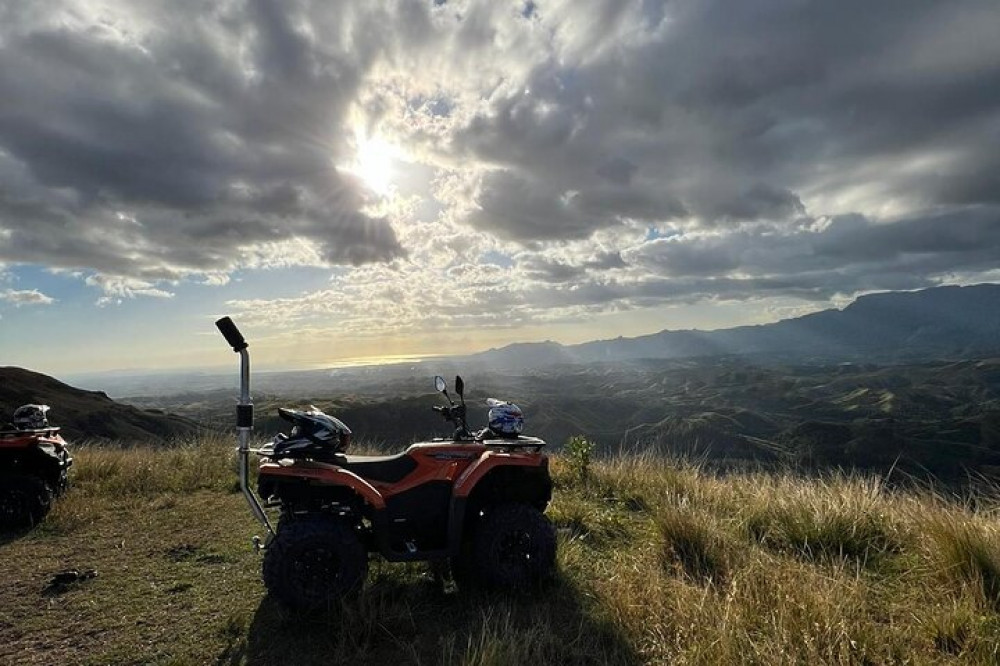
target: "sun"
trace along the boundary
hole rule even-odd
[[[368,136],[358,133],[356,140],[356,151],[355,162],[350,169],[369,189],[380,196],[386,196],[392,191],[394,179],[396,175],[395,170],[396,157],[398,150],[379,136]]]

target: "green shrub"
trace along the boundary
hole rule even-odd
[[[596,446],[594,442],[583,436],[577,436],[569,437],[564,450],[567,457],[572,474],[576,477],[581,480],[588,478],[590,471],[590,466]]]

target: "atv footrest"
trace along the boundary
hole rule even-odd
[[[447,559],[451,553],[446,549],[440,549],[438,550],[413,550],[412,552],[404,551],[380,551],[381,555],[388,561],[397,562],[426,561]]]

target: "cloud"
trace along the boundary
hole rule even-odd
[[[527,5],[477,1],[380,3],[274,2],[92,3],[68,0],[41,11],[13,2],[0,14],[0,262],[78,270],[106,303],[143,296],[168,297],[177,281],[190,279],[224,288],[233,272],[296,266],[337,267],[330,289],[278,299],[246,299],[231,304],[275,326],[336,320],[346,335],[461,326],[506,326],[676,303],[792,297],[819,302],[864,291],[925,286],[988,274],[1000,256],[1000,85],[1000,16],[993,1],[792,3],[779,0],[641,2],[554,0]],[[399,148],[393,194],[380,198],[342,165],[353,163],[359,136],[377,136]]]
[[[28,305],[49,305],[55,302],[55,299],[35,289],[29,290],[21,290],[7,289],[0,292],[0,300],[13,304],[17,307]]]
[[[286,299],[230,301],[227,305],[245,319],[280,327],[293,327],[336,319],[338,335],[368,337],[403,331],[422,333],[459,329],[515,327],[559,321],[577,321],[598,313],[705,302],[796,299],[821,306],[858,293],[931,287],[951,281],[968,281],[970,275],[990,275],[1000,254],[1000,210],[986,208],[880,223],[859,215],[800,219],[795,226],[769,224],[745,225],[738,231],[694,230],[646,241],[639,235],[606,235],[554,248],[516,253],[509,266],[478,262],[433,267],[406,263],[396,268],[371,267],[338,277],[328,289]],[[610,244],[626,246],[618,253],[599,249]]]
[[[0,255],[5,261],[72,268],[153,280],[232,271],[261,245],[302,240],[315,246],[318,263],[356,265],[405,255],[389,220],[364,213],[371,194],[335,166],[346,150],[344,139],[348,110],[378,47],[329,40],[330,32],[352,23],[352,16],[338,17],[332,9],[307,16],[265,0],[225,6],[188,4],[187,11],[173,11],[173,3],[114,6],[109,18],[86,6],[81,25],[59,20],[55,8],[50,22],[32,22],[29,10],[6,9],[11,18],[0,31],[0,88],[6,103],[0,106],[0,172],[12,176],[0,183]],[[356,17],[362,25],[375,17]]]
[[[939,204],[985,203],[995,197],[995,169],[981,168],[995,163],[1000,88],[990,83],[1000,78],[1000,49],[994,40],[963,41],[963,35],[983,35],[987,25],[1000,30],[1000,19],[991,3],[971,1],[948,6],[885,3],[874,13],[862,2],[836,6],[761,1],[732,4],[721,2],[676,2],[645,13],[636,6],[623,10],[617,20],[631,28],[625,41],[612,29],[605,38],[597,34],[588,52],[555,51],[519,85],[507,85],[455,132],[457,147],[504,170],[503,180],[485,189],[491,194],[470,219],[482,229],[491,223],[515,238],[576,237],[628,217],[666,221],[690,214],[689,223],[710,226],[749,220],[793,219],[808,209],[814,214],[872,213],[890,204],[900,214]],[[570,44],[579,41],[560,3],[539,7],[540,20]],[[559,205],[571,196],[605,201],[597,216],[571,215],[577,225],[568,225]],[[529,226],[524,216],[504,213],[522,195],[534,216]],[[931,58],[928,43],[947,45],[937,60]],[[593,194],[611,186],[617,198]],[[877,183],[866,168],[878,164]],[[947,165],[937,158],[947,151]]]
[[[96,303],[100,308],[112,304],[120,304],[126,299],[133,299],[137,297],[168,298],[174,298],[174,293],[155,287],[152,283],[132,278],[117,276],[94,275],[86,278],[85,282],[89,286],[99,287],[105,294],[97,299]]]

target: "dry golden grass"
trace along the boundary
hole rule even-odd
[[[632,459],[602,464],[596,476],[600,496],[615,488],[642,497],[660,534],[633,539],[634,548],[622,551],[611,583],[598,582],[598,590],[617,615],[644,661],[652,663],[997,663],[1000,659],[1000,553],[996,510],[987,502],[957,502],[931,492],[888,491],[876,479],[839,475],[807,480],[790,475],[753,474],[717,477],[688,466]]]
[[[760,474],[717,476],[688,465],[637,457],[593,462],[584,476],[556,457],[552,468],[557,487],[549,514],[560,532],[558,578],[541,594],[522,598],[435,589],[418,566],[373,562],[366,593],[337,614],[305,620],[290,616],[266,598],[259,582],[259,559],[247,546],[256,528],[235,488],[235,464],[229,440],[208,439],[168,450],[91,448],[78,450],[73,489],[34,532],[0,540],[5,575],[0,578],[0,663],[25,664],[508,664],[995,664],[1000,662],[1000,543],[997,504],[985,496],[950,499],[938,492],[889,490],[875,479],[837,475],[816,479]],[[44,590],[53,572],[72,567],[98,569],[98,577],[57,592]]]

